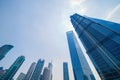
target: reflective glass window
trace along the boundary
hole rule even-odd
[[[104,35],[107,36],[112,33],[111,31],[106,28],[104,28],[106,27],[96,23],[91,23],[93,24],[89,25]]]
[[[105,37],[105,36],[93,28],[92,27],[88,27],[87,30],[88,32],[94,36],[94,38],[95,38],[99,41],[103,40]]]

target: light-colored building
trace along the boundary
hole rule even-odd
[[[25,74],[24,73],[20,73],[20,74],[17,78],[16,80],[24,80],[25,76]]]
[[[30,80],[31,77],[34,71],[36,64],[37,63],[33,62],[30,67],[24,79],[25,80]]]
[[[44,69],[44,71],[42,76],[42,80],[52,80],[52,63],[49,63],[47,68],[46,66]]]

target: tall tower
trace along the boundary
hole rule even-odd
[[[23,56],[19,56],[16,60],[10,67],[2,77],[0,80],[11,80],[20,67],[24,61],[25,59],[25,57]]]
[[[44,69],[44,71],[42,76],[42,80],[52,80],[52,63],[49,63],[47,68],[46,66]]]
[[[2,60],[5,56],[13,47],[12,45],[5,45],[1,47],[0,48],[0,60]]]
[[[75,14],[70,17],[74,28],[78,35],[81,41],[87,52],[87,53],[92,61],[102,80],[111,80],[120,79],[120,24],[119,24],[112,22],[102,20],[88,17],[81,16],[77,14]]]
[[[69,80],[69,75],[68,64],[69,63],[65,62],[63,64],[63,80]]]
[[[25,74],[24,73],[20,73],[16,80],[24,80],[25,76]]]
[[[52,75],[53,77],[52,73],[52,69],[53,67],[52,62],[48,64],[48,68],[50,69],[50,79],[48,80],[52,80]]]
[[[31,77],[34,71],[36,64],[37,63],[33,62],[30,67],[24,79],[25,80],[30,80]]]
[[[42,70],[44,65],[44,60],[39,59],[37,63],[34,71],[30,80],[39,80],[41,75]]]
[[[91,75],[93,75],[90,68],[84,55],[83,52],[82,52],[78,42],[77,41],[77,40],[73,32],[74,31],[68,31],[67,33],[67,37],[69,48],[71,59],[73,69],[74,75],[75,80],[93,80],[93,78],[91,78]]]

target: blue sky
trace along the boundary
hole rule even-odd
[[[66,31],[73,29],[69,18],[71,14],[77,13],[88,16],[103,19],[112,20],[110,21],[120,22],[120,14],[119,16],[120,10],[120,0],[49,0],[0,0],[0,46],[1,46],[5,44],[10,44],[14,45],[14,47],[6,56],[0,63],[0,65],[4,67],[5,68],[9,68],[9,67],[14,61],[18,56],[23,55],[27,58],[15,76],[15,78],[19,75],[20,71],[26,73],[28,69],[32,62],[36,62],[39,58],[47,60],[45,66],[47,66],[47,63],[51,61],[53,62],[53,80],[62,80],[62,65],[63,61],[65,61],[69,62],[71,80],[73,80],[71,64],[70,60],[69,51],[66,38]]]

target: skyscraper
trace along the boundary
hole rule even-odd
[[[42,70],[44,65],[44,60],[39,59],[37,63],[34,71],[30,80],[39,80],[41,75]]]
[[[16,80],[24,80],[25,76],[25,74],[24,73],[20,73],[20,74],[17,78]]]
[[[44,71],[42,76],[42,80],[52,80],[52,63],[49,63],[47,68],[46,66],[44,69]]]
[[[36,64],[37,63],[33,62],[30,67],[24,79],[25,80],[30,80],[31,77],[34,71]]]
[[[25,57],[23,56],[19,56],[16,60],[10,67],[2,77],[0,80],[11,80],[20,67],[24,61],[25,59]]]
[[[0,48],[0,60],[2,60],[8,52],[9,51],[14,47],[11,45],[5,45],[1,47]]]
[[[67,37],[69,48],[71,58],[72,64],[74,75],[75,80],[93,80],[93,78],[91,78],[91,75],[93,75],[90,68],[84,55],[83,52],[82,52],[78,42],[77,41],[77,40],[73,32],[74,31],[68,31],[67,33]]]
[[[92,61],[94,65],[102,80],[119,80],[120,78],[120,24],[103,20],[87,17],[81,16],[77,14],[75,14],[70,17],[71,19],[71,21],[81,41],[87,52],[87,53]]]
[[[68,64],[69,63],[65,62],[63,64],[63,80],[69,80],[69,75]]]
[[[43,76],[41,77],[43,77],[42,80],[50,80],[50,69],[47,67],[44,68]]]
[[[53,66],[51,61],[48,65],[48,67],[50,70],[50,80],[52,80],[53,75],[52,74],[52,70]]]

